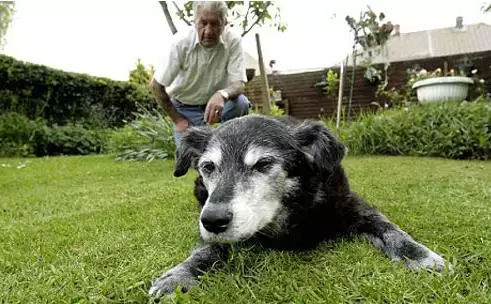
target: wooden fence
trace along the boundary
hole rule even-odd
[[[322,116],[335,116],[337,107],[337,98],[327,98],[321,88],[313,86],[322,80],[329,68],[325,69],[317,71],[292,74],[269,74],[268,78],[270,89],[281,91],[282,98],[288,102],[288,114],[301,119],[310,118],[316,119]],[[464,65],[468,70],[477,69],[480,76],[485,79],[488,92],[491,91],[491,50],[487,52],[417,60],[391,63],[389,70],[389,87],[401,88],[407,81],[406,70],[417,65],[428,70],[433,70],[439,67],[443,68],[446,61],[449,69]],[[352,102],[352,111],[355,116],[359,109],[369,108],[372,101],[379,101],[376,97],[376,86],[367,82],[364,77],[365,67],[359,66],[356,71]],[[247,84],[245,93],[254,105],[260,106],[262,102],[261,82],[260,77],[256,77]],[[352,68],[348,67],[345,72],[342,107],[347,108],[352,72]],[[339,67],[331,68],[339,74]]]

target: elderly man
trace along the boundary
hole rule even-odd
[[[228,120],[240,116],[248,114],[250,105],[249,101],[243,94],[244,86],[247,81],[245,70],[244,52],[240,35],[233,32],[227,25],[227,6],[225,2],[211,1],[198,1],[193,3],[195,25],[183,35],[179,36],[170,46],[170,50],[162,65],[158,66],[151,82],[152,91],[158,103],[170,116],[174,123],[175,146],[179,146],[181,133],[192,125],[211,124]]]

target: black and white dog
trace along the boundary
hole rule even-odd
[[[198,284],[200,271],[207,271],[216,261],[226,259],[231,244],[246,241],[256,242],[271,248],[302,250],[311,248],[325,240],[352,235],[364,235],[390,259],[404,262],[413,269],[431,269],[442,272],[445,263],[444,259],[409,235],[351,190],[341,164],[346,149],[322,123],[308,120],[300,122],[290,118],[275,118],[258,115],[250,115],[228,121],[217,128],[203,127],[192,127],[182,138],[182,142],[178,150],[174,176],[184,176],[191,167],[197,169],[200,176],[196,179],[194,193],[201,207],[199,221],[200,243],[188,258],[153,281],[149,291],[151,298],[174,292],[179,285],[185,291]]]

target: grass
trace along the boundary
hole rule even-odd
[[[106,156],[31,158],[22,169],[16,167],[26,159],[0,159],[0,303],[151,303],[146,296],[150,280],[187,256],[197,240],[196,227],[197,207],[192,195],[194,173],[179,179],[172,177],[173,161],[158,161],[150,163],[116,162]],[[348,157],[344,163],[353,188],[417,239],[441,254],[453,264],[454,272],[438,275],[425,272],[415,274],[401,264],[390,262],[363,238],[324,244],[312,252],[297,255],[286,252],[263,251],[250,247],[234,253],[224,271],[204,274],[202,284],[188,294],[177,296],[173,301],[185,303],[491,303],[491,162],[402,157]]]

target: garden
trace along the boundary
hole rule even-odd
[[[151,280],[186,257],[198,240],[197,225],[198,207],[193,195],[195,172],[179,178],[173,176],[175,147],[170,119],[157,108],[147,83],[151,74],[140,62],[128,81],[117,81],[81,74],[70,73],[0,55],[0,226],[0,303],[150,303],[147,294]],[[249,247],[234,251],[227,264],[218,271],[203,274],[201,286],[185,294],[179,292],[169,301],[179,303],[491,303],[491,100],[478,71],[463,77],[460,71],[443,68],[432,71],[421,69],[408,71],[408,81],[404,87],[388,89],[384,71],[375,72],[382,77],[377,95],[392,101],[393,107],[379,106],[376,111],[362,112],[349,120],[326,117],[320,118],[348,148],[343,164],[353,189],[418,240],[443,256],[453,268],[440,273],[411,271],[401,263],[389,261],[364,238],[325,243],[308,253],[272,251]],[[418,81],[457,76],[465,78],[466,97],[440,97],[428,102],[418,100]],[[334,95],[338,84],[337,75],[330,70],[327,92]],[[285,115],[277,107],[264,115]]]
[[[151,99],[143,87],[70,74],[11,61],[0,75],[9,74],[10,87],[24,86],[22,90],[1,91],[4,111],[0,118],[0,190],[2,194],[0,202],[0,298],[9,303],[146,303],[150,280],[185,257],[197,241],[196,220],[199,211],[192,192],[194,172],[183,178],[173,178],[174,150],[170,121],[152,107]],[[202,286],[186,294],[176,293],[175,303],[269,303],[273,302],[322,303],[356,302],[375,303],[489,303],[491,228],[491,162],[491,104],[486,98],[476,100],[407,105],[364,114],[337,128],[331,119],[323,120],[348,147],[348,154],[343,162],[354,189],[419,240],[441,254],[453,267],[453,271],[440,274],[410,272],[402,264],[390,262],[364,239],[327,243],[307,254],[267,251],[256,248],[243,248],[235,253],[223,271],[204,274]],[[26,106],[48,92],[52,92],[41,107]],[[107,92],[101,96],[91,97],[91,86],[108,86],[93,92]],[[22,84],[27,75],[36,81]]]

